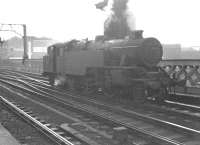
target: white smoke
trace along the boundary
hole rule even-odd
[[[135,17],[132,11],[128,8],[126,11],[126,14],[125,14],[127,18],[126,21],[127,19],[127,23],[130,29],[130,30],[134,31],[132,30],[136,30],[136,22]]]
[[[66,81],[65,77],[61,76],[59,76],[55,78],[55,83],[54,84],[55,86],[59,86],[64,85],[64,84]]]
[[[127,4],[127,7],[126,14],[125,14],[127,18],[127,23],[131,31],[132,29],[132,31],[135,30],[136,30],[136,19],[134,15],[134,11],[133,13],[134,9],[133,11],[134,7],[134,2],[130,0],[129,0]]]

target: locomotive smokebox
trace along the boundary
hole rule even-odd
[[[142,39],[143,37],[143,30],[134,30],[136,31],[131,31],[129,35],[129,39],[135,40],[136,39]]]

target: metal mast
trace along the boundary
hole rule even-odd
[[[0,31],[8,31],[13,32],[23,38],[23,45],[24,49],[23,60],[23,64],[27,58],[28,60],[28,56],[27,41],[27,34],[26,25],[24,24],[8,24],[0,23]],[[23,30],[23,34],[22,34],[18,32],[14,29],[13,28],[12,26],[17,26],[15,25],[22,26]],[[9,28],[4,29],[3,26],[9,26]]]

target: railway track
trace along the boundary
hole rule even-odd
[[[88,106],[84,107],[83,106],[83,101],[81,104],[74,101],[70,100],[72,102],[69,102],[69,100],[66,102],[74,105],[70,107],[75,107],[75,108],[79,107],[79,112],[80,110],[80,109],[88,112],[92,115],[94,115],[104,119],[109,120],[114,122],[113,124],[117,123],[120,124],[125,127],[138,132],[142,133],[149,137],[154,138],[155,142],[162,142],[162,145],[165,141],[165,144],[187,144],[186,142],[191,142],[188,140],[186,140],[187,136],[187,133],[199,135],[199,131],[194,129],[193,130],[182,126],[173,124],[168,122],[159,120],[160,121],[158,124],[158,118],[157,120],[154,118],[146,116],[142,116],[141,114],[137,113],[134,114],[129,112],[129,115],[125,116],[118,115],[126,112],[124,111],[120,113],[121,110],[116,110],[116,108],[106,108],[103,113],[103,110],[100,114],[100,112],[102,105],[98,108],[96,112],[90,110],[95,110],[95,108],[88,108]],[[46,95],[50,96],[54,98],[54,101],[65,102],[67,100],[63,100],[45,92],[45,91],[38,90],[36,87],[32,86],[32,89],[36,91],[37,89],[37,94],[36,92],[37,96],[39,91],[43,97]],[[171,138],[168,136],[168,137],[160,135],[159,132],[160,131],[165,134],[167,132],[163,132],[162,130],[166,130],[167,125],[167,129],[171,124],[173,128],[176,127],[176,130],[179,130],[178,132],[175,131],[175,135],[171,129],[168,130],[168,134],[170,133]],[[178,140],[173,138],[177,136],[179,136],[179,138],[186,138],[185,141]],[[153,125],[152,127],[152,122],[154,122],[157,121],[156,126],[157,124],[157,128]],[[187,132],[186,134],[181,134],[181,136],[179,132]],[[147,130],[150,130],[148,129],[155,130],[153,133]],[[136,116],[135,120],[129,116]],[[116,114],[117,111],[119,113],[114,115],[113,111],[114,109]],[[108,115],[108,111],[113,113]],[[140,124],[140,127],[138,127],[138,124]],[[55,98],[57,99],[59,100],[55,100]],[[161,127],[165,126],[164,128]],[[33,93],[35,92],[30,92]],[[110,116],[112,117],[107,117]],[[150,124],[148,123],[151,122]],[[162,121],[162,126],[161,124]]]
[[[49,84],[48,83],[48,78],[45,77],[41,75],[40,74],[27,72],[17,71],[15,70],[14,72],[13,70],[0,68],[1,72],[1,74],[6,74],[4,75],[8,74],[12,74],[16,76],[20,77],[24,79],[31,80],[35,80]]]
[[[159,110],[160,108],[160,107],[164,109],[168,112],[171,112],[171,115],[174,111],[175,115],[177,115],[177,113],[181,114],[185,117],[186,116],[190,117],[196,120],[196,119],[199,120],[200,114],[199,115],[200,109],[200,107],[193,105],[186,104],[172,101],[168,100],[167,99],[164,103],[164,104],[158,106],[158,107],[155,105],[150,105],[149,104],[150,108],[154,108]],[[30,83],[36,87],[39,87],[39,89],[43,89],[42,90],[54,93],[54,92],[63,95],[68,95],[72,96],[74,95],[69,93],[69,91],[64,93],[61,93],[59,92],[64,90],[58,90],[58,89],[53,87],[49,85],[44,83],[39,83],[41,82],[30,77],[26,78],[28,77],[25,75],[20,75],[21,79],[23,76],[23,79],[27,80],[27,79],[31,80]],[[95,102],[95,100],[90,98],[87,98],[87,101]],[[74,96],[74,97],[78,97],[76,96]],[[79,97],[81,97],[80,95]],[[148,108],[147,109],[148,111]]]
[[[56,144],[61,145],[77,145],[81,142],[79,141],[73,137],[73,141],[69,141],[68,138],[72,138],[72,136],[66,135],[67,134],[58,128],[52,127],[52,125],[39,118],[30,110],[25,110],[27,109],[20,105],[19,105],[14,102],[10,101],[7,99],[1,96],[0,95],[0,100],[1,104],[2,104],[18,116],[27,122],[39,131],[46,136],[52,141]]]
[[[187,104],[193,106],[200,106],[200,95],[181,93],[171,93],[167,99],[167,100],[175,102],[179,102],[183,104]]]
[[[96,132],[100,132],[99,134],[105,138],[112,140],[108,143],[104,145],[110,144],[109,145],[115,144],[113,143],[114,141],[116,139],[111,137],[113,136],[109,135],[114,133],[113,131],[116,126],[119,127],[119,126],[114,124],[111,122],[110,121],[107,126],[107,123],[105,123],[100,119],[95,119],[95,117],[87,114],[83,112],[78,112],[81,110],[77,110],[71,109],[71,106],[68,107],[68,109],[66,105],[64,109],[65,110],[70,110],[70,111],[65,113],[59,112],[58,111],[58,110],[62,110],[64,106],[60,104],[58,104],[62,107],[60,109],[58,105],[54,100],[53,105],[49,105],[51,104],[49,102],[47,107],[47,105],[44,105],[48,103],[45,101],[44,100],[43,106],[52,111],[53,110],[63,116],[71,119],[72,121],[73,119],[73,123],[69,123],[72,124],[70,125],[76,128],[78,126],[82,128],[87,127],[86,129],[88,132],[88,128],[90,132],[93,131],[93,136],[95,133]],[[9,90],[9,95],[11,95],[10,93],[12,92],[13,93],[11,94],[16,97],[16,91],[12,91],[12,90],[13,89],[4,88],[4,90],[7,89],[7,91]],[[103,145],[105,144],[101,144],[95,143],[87,139],[85,140],[91,145]],[[38,101],[32,99],[32,103],[36,103],[36,102],[41,105],[42,100],[40,99],[36,100]],[[142,140],[146,140],[142,137],[137,137],[137,142],[145,142]],[[79,118],[79,119],[66,115],[67,114],[77,114],[74,116]],[[63,127],[66,129],[66,123],[65,123],[60,126]],[[100,129],[104,128],[106,129],[103,131],[97,131]],[[134,143],[132,144],[134,145],[138,145],[140,144]],[[95,126],[98,128],[96,129],[91,126]],[[31,99],[28,97],[26,97],[29,101]],[[70,133],[74,134],[74,130]],[[75,135],[77,134],[81,134],[79,133],[75,133]],[[24,98],[25,98],[24,96],[20,96]],[[71,131],[71,127],[70,130],[66,130],[69,131]],[[26,103],[23,104],[27,104],[27,101]],[[80,136],[83,137],[83,135]],[[85,136],[84,139],[86,138]],[[118,129],[117,127],[116,129]],[[75,132],[77,132],[76,130]],[[54,108],[56,109],[53,109]],[[107,128],[108,127],[110,128]],[[108,133],[105,133],[106,132]],[[102,138],[101,139],[102,141]],[[93,143],[90,143],[91,142]]]

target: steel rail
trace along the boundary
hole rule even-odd
[[[29,78],[34,77],[31,79],[35,78],[39,79],[43,81],[48,81],[48,78],[45,77],[38,73],[33,73],[20,71],[8,69],[4,68],[6,69],[3,68],[0,68],[0,70],[4,70],[6,73],[6,71],[10,73],[14,73],[18,75],[21,75],[22,77],[22,75],[26,77],[31,77]]]
[[[25,90],[30,92],[41,96],[46,98],[51,99],[59,103],[63,103],[61,104],[66,105],[74,108],[75,109],[81,110],[83,111],[99,117],[102,119],[103,118],[112,122],[116,124],[119,124],[124,126],[128,128],[144,135],[146,135],[152,138],[158,142],[161,143],[166,143],[174,145],[184,145],[184,144],[169,138],[153,133],[149,131],[147,131],[143,129],[139,128],[136,126],[131,125],[126,122],[118,120],[117,119],[112,117],[113,116],[108,116],[108,114],[106,112],[102,113],[98,113],[91,109],[88,109],[86,105],[78,104],[76,103],[78,102],[66,102],[66,100],[60,99],[53,96],[52,95],[42,91],[44,94],[39,93],[31,90],[24,89],[25,92]],[[34,87],[31,88],[33,89],[39,90]],[[49,96],[55,97],[53,98],[49,98]],[[10,84],[10,85],[14,86],[13,85],[14,84]],[[18,87],[20,86],[15,86],[13,87]],[[41,92],[41,91],[42,90],[38,91]],[[22,89],[21,87],[20,89]],[[27,87],[27,84],[26,85]]]
[[[68,145],[75,145],[69,141],[65,138],[61,136],[39,121],[32,117],[28,114],[22,110],[6,99],[1,96],[0,97],[1,102],[2,102],[6,105],[7,105],[8,108],[12,109],[25,119],[27,121],[32,123],[30,124],[36,127],[44,133],[43,131],[45,131],[45,135],[46,135],[52,140],[58,144],[63,145],[63,144]],[[53,140],[49,135],[53,136],[54,138]],[[57,140],[54,140],[55,139]]]
[[[148,116],[135,112],[125,109],[117,107],[111,107],[109,106],[98,102],[98,104],[96,101],[92,100],[86,100],[89,101],[92,103],[94,103],[99,106],[100,105],[106,107],[111,110],[115,109],[117,111],[125,111],[123,112],[128,113],[132,115],[136,115],[142,118],[146,119],[150,119],[154,121],[159,123],[163,123],[168,125],[172,125],[170,126],[181,128],[188,131],[194,132],[198,134],[200,134],[200,131],[186,127],[173,123],[167,121],[163,121],[163,120]],[[62,93],[54,90],[51,90],[47,88],[44,88],[50,91],[54,91],[52,92],[57,93],[61,95],[66,95]],[[174,104],[184,105],[186,104],[176,103]],[[187,107],[191,107],[191,105],[186,105]],[[32,85],[36,87],[36,86],[35,84],[30,84]],[[73,98],[74,96],[70,94],[66,94],[72,96]],[[173,103],[175,102],[168,101],[168,102]],[[46,95],[50,95],[52,94],[48,94]],[[41,87],[39,86],[37,86],[37,87]],[[200,109],[199,107],[198,109]]]

